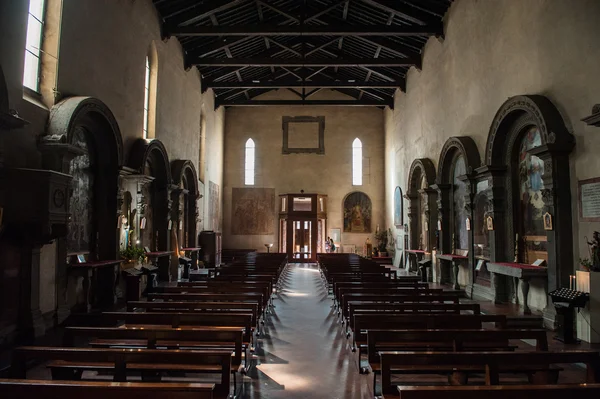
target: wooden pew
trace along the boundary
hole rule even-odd
[[[213,399],[214,384],[188,383],[171,383],[167,384],[157,383],[110,382],[102,381],[58,381],[11,379],[0,379],[0,397],[8,399],[63,399],[70,398],[103,399],[109,398],[114,399]]]
[[[353,332],[353,346],[356,348],[366,347],[367,343],[367,331],[372,329],[375,330],[397,330],[420,329],[482,329],[484,323],[494,323],[494,328],[506,329],[506,316],[502,315],[460,315],[452,314],[448,315],[440,314],[430,314],[423,313],[419,314],[400,314],[383,316],[375,314],[355,314],[350,324]],[[359,358],[361,353],[359,349]]]
[[[348,303],[352,301],[372,302],[393,303],[451,303],[458,304],[462,295],[459,293],[452,292],[448,293],[443,292],[438,294],[425,295],[415,294],[397,294],[381,295],[373,294],[351,293],[343,295],[340,302],[341,307],[339,312],[341,316],[348,320]]]
[[[113,381],[118,382],[125,382],[131,371],[141,371],[143,380],[145,375],[150,375],[149,379],[156,379],[156,373],[174,371],[192,373],[220,373],[221,381],[215,387],[215,394],[228,395],[230,391],[231,359],[231,350],[193,351],[163,350],[142,349],[134,351],[123,349],[63,348],[51,347],[21,347],[14,350],[10,371],[10,378],[25,379],[28,360],[49,361],[48,367],[52,370],[53,379],[66,380],[80,380],[83,370],[109,370],[114,372]]]
[[[232,327],[239,327],[244,329],[244,343],[251,344],[254,327],[252,324],[252,315],[249,313],[232,313],[228,312],[224,313],[193,313],[189,312],[183,313],[167,312],[163,313],[155,312],[104,312],[100,314],[93,315],[93,318],[86,318],[90,321],[87,326],[95,326],[112,327],[123,323],[128,326],[135,325],[165,325],[175,328],[195,326]],[[83,326],[81,322],[77,325]]]
[[[229,294],[225,293],[189,293],[185,294],[181,293],[148,293],[148,299],[153,301],[157,300],[168,301],[190,301],[199,302],[203,301],[210,302],[253,302],[259,304],[259,314],[264,314],[266,310],[265,303],[263,299],[263,295],[259,293]]]
[[[63,346],[74,347],[76,337],[95,338],[91,343],[96,347],[112,347],[116,346],[132,348],[145,348],[154,349],[158,347],[164,347],[169,349],[192,348],[190,349],[222,348],[233,349],[232,365],[236,370],[242,365],[243,329],[235,327],[205,327],[181,328],[176,329],[156,327],[152,328],[90,327],[66,327],[63,336]]]
[[[600,383],[600,356],[598,352],[590,351],[532,352],[431,352],[427,353],[411,352],[399,352],[381,351],[380,356],[380,366],[382,378],[382,392],[386,394],[393,393],[396,389],[391,382],[391,373],[398,373],[407,374],[428,372],[433,374],[476,373],[484,373],[486,385],[500,385],[500,373],[524,373],[529,375],[530,383],[543,385],[557,382],[559,369],[553,368],[553,364],[567,364],[582,363],[586,365],[586,383]],[[459,381],[455,379],[451,382],[466,384],[466,378]]]
[[[566,384],[564,385],[515,385],[493,386],[399,386],[400,399],[479,399],[483,398],[488,399],[530,399],[533,397],[539,397],[545,399],[563,399],[571,397],[575,397],[578,399],[597,399],[600,395],[600,384]]]
[[[197,313],[208,312],[231,313],[243,312],[250,311],[253,317],[252,322],[253,326],[258,326],[258,320],[260,316],[258,303],[246,302],[202,302],[184,301],[180,302],[172,301],[152,301],[148,302],[144,301],[129,301],[127,304],[127,311],[130,312],[137,310],[144,310],[147,312],[190,312]]]

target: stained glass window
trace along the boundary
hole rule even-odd
[[[362,143],[360,139],[356,138],[353,142],[352,147],[352,167],[353,185],[362,185]]]
[[[41,58],[44,22],[45,4],[45,0],[30,0],[29,6],[27,30],[26,41],[24,69],[23,82],[24,86],[34,91],[39,92]]]
[[[245,185],[254,185],[255,181],[255,143],[251,138],[246,141],[245,150]]]

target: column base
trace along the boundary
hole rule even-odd
[[[44,336],[46,331],[44,319],[40,310],[38,309],[28,311],[29,315],[22,315],[22,320],[21,324],[18,329],[18,341],[21,343],[32,343],[38,337]]]
[[[553,305],[550,303],[543,311],[543,315],[544,327],[551,330],[555,331],[558,327],[558,323],[557,314],[555,309]]]

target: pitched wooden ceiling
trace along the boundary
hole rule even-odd
[[[177,36],[184,48],[186,67],[197,66],[202,76],[202,90],[214,89],[216,106],[283,105],[295,104],[330,105],[392,106],[395,88],[405,89],[407,71],[412,66],[421,68],[421,52],[429,36],[443,36],[442,18],[453,0],[190,0],[152,0],[163,19],[163,37]],[[297,100],[258,100],[257,96],[274,89],[287,89],[295,94]],[[350,96],[351,100],[314,100],[310,97],[321,89],[333,89]]]

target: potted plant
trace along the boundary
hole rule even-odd
[[[388,231],[386,230],[381,230],[375,234],[375,238],[377,241],[377,247],[376,247],[378,251],[380,256],[387,256],[388,233]]]
[[[143,248],[136,247],[130,246],[120,251],[120,256],[133,266],[142,262],[145,256],[145,252]]]

